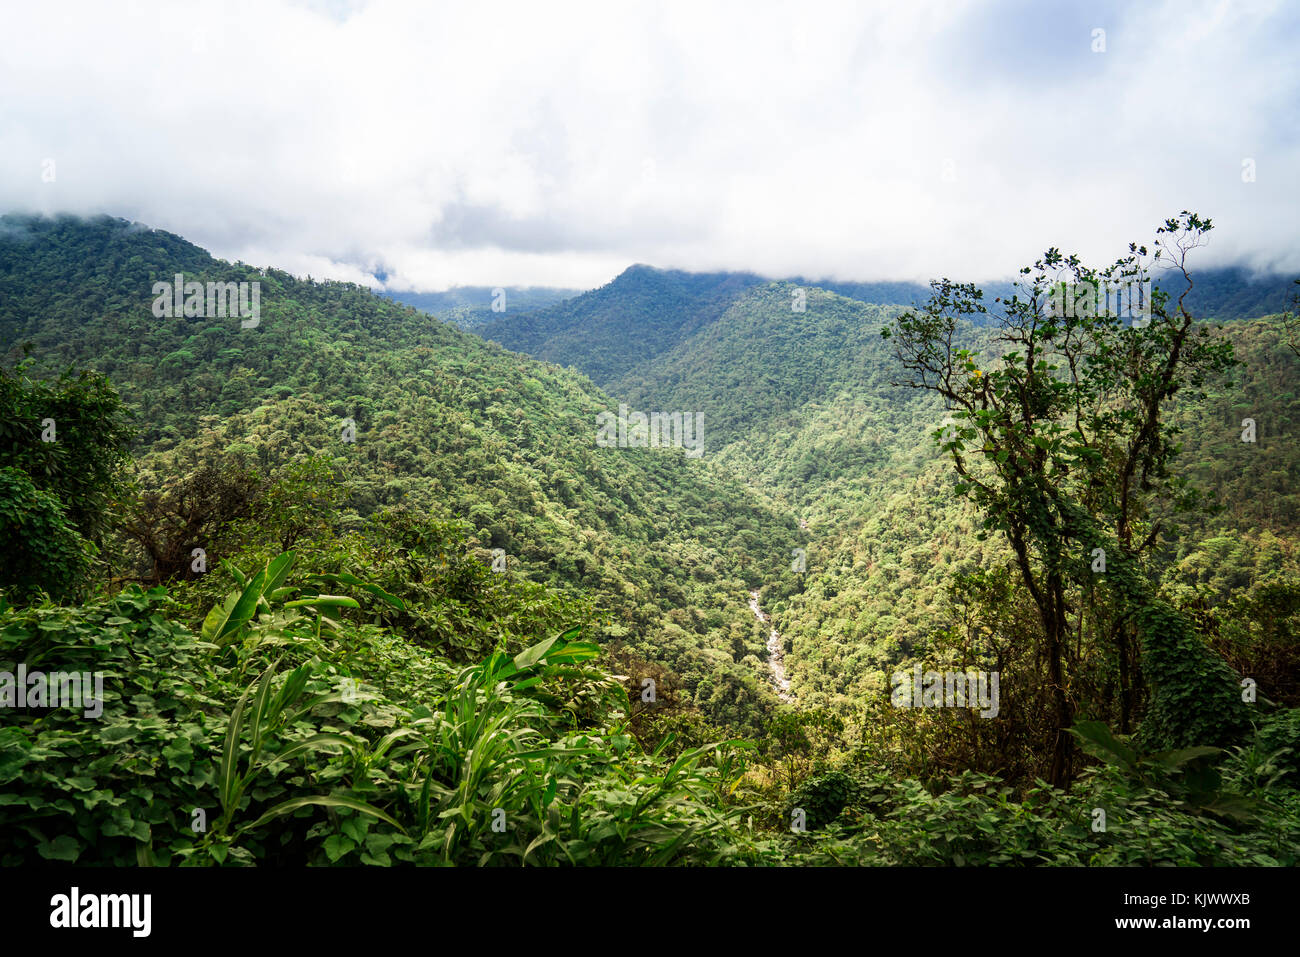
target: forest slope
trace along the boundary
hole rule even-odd
[[[737,483],[678,449],[597,448],[595,416],[617,406],[581,375],[518,355],[350,284],[300,281],[285,273],[222,262],[174,235],[115,220],[5,218],[0,236],[0,339],[7,351],[30,342],[40,371],[82,363],[108,375],[137,414],[141,481],[160,487],[203,456],[241,455],[264,469],[312,455],[325,455],[346,479],[348,507],[359,516],[396,504],[463,521],[485,562],[491,549],[503,549],[509,572],[589,596],[603,609],[597,634],[691,679],[686,695],[703,679],[718,696],[711,711],[720,722],[757,720],[775,701],[763,675],[764,636],[746,608],[746,591],[766,580],[797,537],[793,518],[774,514]],[[151,312],[153,284],[179,273],[188,281],[259,281],[261,314],[256,328],[242,328],[239,318],[158,318]],[[346,441],[346,419],[354,423],[355,442]]]

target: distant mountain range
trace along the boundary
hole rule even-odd
[[[487,310],[455,311],[443,316],[509,349],[583,371],[597,384],[617,392],[638,375],[639,367],[682,345],[719,318],[751,291],[774,284],[757,274],[742,272],[695,273],[634,265],[603,287],[545,306],[509,308],[496,314]],[[1192,314],[1224,321],[1284,313],[1297,288],[1291,276],[1254,277],[1244,268],[1227,268],[1193,272],[1193,288],[1186,303]],[[928,300],[929,286],[908,282],[852,282],[796,277],[782,281],[791,307],[786,313],[797,320],[796,296],[820,289],[857,302],[885,306],[916,306]],[[983,283],[986,299],[1011,296],[1016,291],[1010,282]],[[1175,296],[1183,293],[1182,277],[1156,284]]]
[[[584,290],[547,287],[517,287],[456,286],[442,292],[421,293],[417,292],[386,292],[381,294],[394,301],[455,322],[463,328],[473,330],[497,315],[492,308],[495,300],[499,311],[532,310],[551,305],[581,294]]]
[[[516,351],[580,369],[601,385],[612,382],[632,364],[647,361],[680,343],[717,318],[746,291],[774,281],[750,272],[691,272],[659,269],[641,264],[630,267],[609,283],[591,291],[540,287],[505,287],[494,311],[494,288],[459,286],[440,293],[387,293],[388,298],[438,316]],[[1233,320],[1273,315],[1286,311],[1297,289],[1294,276],[1256,275],[1241,266],[1193,271],[1193,287],[1185,302],[1191,313],[1208,319]],[[798,289],[820,289],[867,304],[917,306],[929,298],[929,285],[913,282],[860,282],[794,277],[778,280]],[[988,299],[1011,296],[1016,288],[1008,281],[980,283]],[[1177,297],[1185,290],[1182,278],[1158,280],[1156,286]]]

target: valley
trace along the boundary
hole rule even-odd
[[[491,857],[527,862],[950,864],[956,857],[1006,863],[1007,808],[982,799],[991,786],[1022,797],[1055,775],[1054,803],[1018,821],[1036,863],[1292,863],[1300,821],[1292,790],[1242,816],[1189,810],[1177,779],[1128,778],[1106,755],[1125,754],[1143,717],[1167,713],[1129,599],[1071,575],[1057,585],[1069,630],[1070,726],[1058,728],[1040,611],[1025,581],[1072,557],[1083,532],[1062,533],[1061,554],[1017,549],[1015,517],[1046,505],[981,507],[939,441],[944,402],[905,384],[893,335],[908,334],[909,308],[749,274],[692,274],[635,266],[604,287],[469,324],[486,338],[348,283],[314,282],[216,259],[177,236],[114,219],[5,217],[0,235],[0,329],[11,359],[4,384],[12,422],[56,418],[63,446],[17,430],[6,493],[36,517],[54,514],[43,493],[82,469],[104,484],[77,519],[35,552],[15,533],[4,614],[11,656],[39,645],[47,625],[84,639],[83,659],[110,653],[131,685],[104,706],[105,721],[177,763],[174,802],[206,801],[204,767],[223,768],[220,736],[240,733],[231,708],[260,687],[327,695],[344,680],[356,700],[264,732],[331,785],[378,834],[285,853],[287,861],[461,863]],[[1186,655],[1207,655],[1206,675],[1249,674],[1267,711],[1250,752],[1223,749],[1222,793],[1274,796],[1253,774],[1292,775],[1296,614],[1300,611],[1300,461],[1294,443],[1300,376],[1282,316],[1188,325],[1209,361],[1229,346],[1235,358],[1169,403],[1162,436],[1133,520],[1149,546],[1128,565],[1118,543],[1111,563]],[[196,850],[169,812],[138,806],[156,861],[279,860],[266,843],[281,825],[262,819],[306,781],[250,763],[243,772],[263,789],[252,803],[226,794],[221,825]],[[914,671],[1000,675],[1000,705],[983,710],[891,707],[890,675]],[[258,322],[207,313],[200,299],[169,317],[153,313],[155,278],[181,275],[201,288],[258,286]],[[152,717],[124,703],[153,693],[143,663],[163,654],[188,678],[165,699],[188,744],[149,737]],[[1154,800],[1166,846],[1092,833],[1079,823],[1099,800],[1119,810]],[[10,777],[38,796],[74,766],[38,772],[30,742],[76,730],[57,724],[9,733]],[[658,780],[651,830],[692,840],[625,840],[619,780]],[[476,716],[493,716],[523,743],[500,752],[480,791],[443,758],[499,740]],[[126,837],[97,850],[33,804],[72,860],[133,860],[139,849]],[[981,356],[978,379],[997,367],[995,325],[962,323],[942,355]],[[529,840],[495,851],[485,813],[508,799]],[[376,728],[401,736],[456,735],[461,744],[392,758]],[[1115,520],[1107,470],[1076,494],[1107,531]],[[606,823],[562,840],[551,816],[574,806]],[[1175,727],[1140,745],[1153,753],[1204,743]],[[1071,490],[1089,455],[1061,459],[1054,481]],[[95,757],[95,779],[120,789],[129,771]],[[918,837],[918,808],[937,807],[938,844]],[[54,854],[45,837],[9,851],[11,862]],[[344,785],[344,767],[385,767],[366,785]],[[30,573],[55,554],[68,576]],[[1259,442],[1242,442],[1242,418],[1259,422]],[[675,761],[687,762],[691,782],[674,791]],[[791,807],[802,810],[808,831],[789,830]],[[98,821],[93,805],[68,820]]]

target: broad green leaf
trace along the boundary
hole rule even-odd
[[[291,799],[274,806],[254,822],[240,829],[241,833],[248,830],[257,828],[279,816],[291,813],[299,808],[307,806],[339,807],[350,808],[372,816],[391,824],[405,835],[405,830],[396,820],[381,810],[365,802],[356,799],[334,795],[315,795]]]

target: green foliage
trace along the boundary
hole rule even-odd
[[[527,353],[545,361],[576,367],[614,395],[625,391],[615,384],[623,373],[640,363],[657,358],[683,338],[713,322],[737,294],[761,282],[755,275],[732,273],[695,274],[634,265],[604,287],[520,316],[510,311],[478,326],[478,332],[514,351]]]
[[[14,602],[26,602],[44,593],[63,600],[74,596],[89,574],[91,559],[89,543],[68,523],[64,509],[54,494],[36,488],[25,473],[10,467],[1,467],[0,472],[0,591]]]
[[[111,378],[137,415],[141,504],[123,531],[137,546],[105,549],[116,580],[191,581],[191,550],[204,547],[211,568],[247,548],[262,549],[258,557],[351,531],[383,509],[400,508],[438,520],[465,522],[475,559],[490,567],[492,548],[504,550],[508,577],[590,600],[596,607],[590,633],[604,644],[617,642],[691,680],[688,695],[707,681],[701,700],[717,723],[744,725],[776,704],[761,661],[763,641],[755,632],[743,598],[795,544],[794,521],[753,496],[739,481],[673,449],[602,449],[594,446],[596,414],[618,406],[583,376],[522,357],[349,283],[301,281],[284,272],[221,262],[175,236],[110,219],[10,217],[0,245],[0,340],[30,342],[41,369],[86,365]],[[261,324],[242,330],[238,321],[153,317],[151,284],[179,273],[194,281],[260,281]],[[491,647],[486,635],[458,631],[454,615],[419,622],[419,641],[462,644],[468,656]],[[356,442],[341,441],[344,417],[357,422]],[[679,294],[685,303],[699,286],[687,281]],[[153,561],[147,541],[164,559]]]
[[[17,715],[0,730],[1,828],[18,837],[4,852],[5,865],[42,859],[96,863],[461,863],[718,863],[742,853],[732,812],[721,807],[720,796],[743,769],[729,744],[690,749],[671,760],[641,753],[620,723],[628,704],[617,684],[589,666],[600,650],[570,631],[510,655],[499,651],[457,675],[443,662],[372,625],[328,617],[358,602],[289,585],[294,557],[286,553],[247,576],[242,590],[208,617],[202,641],[164,616],[176,610],[164,590],[130,587],[114,599],[71,610],[46,606],[5,610],[0,622],[4,666],[79,668],[108,673],[102,714],[97,721],[60,709]],[[586,697],[580,686],[590,686],[600,707],[585,716],[572,705]],[[205,829],[192,829],[194,809],[203,810]],[[388,681],[390,697],[369,681]]]
[[[85,370],[75,373],[69,369],[50,379],[33,379],[29,374],[36,362],[28,358],[12,369],[0,366],[0,467],[16,468],[26,473],[37,488],[55,495],[63,505],[69,524],[87,538],[96,539],[111,515],[113,503],[124,491],[124,469],[129,461],[128,444],[133,434],[123,402],[104,376]]]
[[[94,601],[76,609],[41,605],[0,612],[0,670],[14,673],[19,662],[34,670],[103,673],[102,715],[89,719],[81,709],[6,711],[0,733],[0,828],[6,836],[2,859],[4,865],[50,861],[136,865],[138,848],[154,847],[159,854],[188,852],[195,838],[189,830],[193,808],[215,810],[212,788],[219,745],[226,670],[210,662],[208,649],[183,627],[165,618],[170,605],[162,589],[144,591],[134,586],[112,599]]]
[[[1204,399],[1204,387],[1234,365],[1231,343],[1197,324],[1180,299],[1172,308],[1167,293],[1157,290],[1148,306],[1150,316],[1126,324],[1117,311],[1081,298],[1079,310],[1060,307],[1071,291],[1146,282],[1149,267],[1164,260],[1187,279],[1186,258],[1213,226],[1187,210],[1158,228],[1149,261],[1147,247],[1130,244],[1130,253],[1103,270],[1092,269],[1054,248],[1023,270],[1019,294],[999,300],[998,330],[985,357],[953,344],[961,322],[989,312],[977,287],[941,280],[924,309],[901,316],[881,334],[892,341],[910,386],[939,396],[951,412],[950,424],[934,433],[959,479],[954,491],[971,498],[985,528],[1003,534],[1022,584],[1037,610],[1041,627],[1032,635],[1042,650],[1054,714],[1051,783],[1065,784],[1073,771],[1068,728],[1079,704],[1068,690],[1082,666],[1082,641],[1071,641],[1071,608],[1086,603],[1099,623],[1090,653],[1115,660],[1124,724],[1129,722],[1140,665],[1132,656],[1128,621],[1132,620],[1141,652],[1140,667],[1155,690],[1142,726],[1146,742],[1163,748],[1222,742],[1240,733],[1246,724],[1243,703],[1232,695],[1232,671],[1201,642],[1189,619],[1154,596],[1139,561],[1158,535],[1153,513],[1187,511],[1196,499],[1173,469],[1179,429],[1169,418],[1169,406],[1176,393]],[[1099,605],[1097,581],[1103,581],[1113,604]]]
[[[14,601],[28,601],[42,592],[60,598],[71,597],[88,582],[96,545],[117,499],[125,490],[124,467],[128,460],[126,445],[131,433],[120,398],[103,377],[84,371],[74,376],[70,369],[51,380],[32,379],[28,374],[33,361],[25,360],[12,369],[0,366],[0,588]]]
[[[1282,709],[1260,722],[1257,733],[1255,748],[1264,760],[1259,763],[1272,763],[1290,787],[1300,790],[1300,708]]]
[[[991,776],[970,772],[953,775],[942,788],[931,789],[914,780],[898,780],[872,772],[858,772],[850,800],[828,827],[783,839],[779,851],[789,863],[812,865],[973,866],[1294,866],[1300,833],[1295,816],[1296,792],[1288,792],[1277,805],[1262,806],[1256,824],[1248,830],[1228,819],[1187,813],[1184,801],[1164,791],[1126,779],[1122,771],[1110,766],[1087,774],[1080,785],[1067,794],[1040,782],[1020,793]]]
[[[1148,331],[1061,322],[1034,363],[1018,366],[989,324],[956,322],[947,350],[966,390],[1008,409],[1027,394],[1037,426],[975,412],[940,456],[923,441],[940,423],[943,403],[894,384],[880,325],[899,311],[806,287],[806,312],[791,313],[794,286],[735,274],[694,277],[636,267],[606,289],[525,315],[465,316],[501,340],[591,373],[609,396],[581,375],[523,358],[353,287],[219,262],[176,237],[110,220],[12,220],[0,245],[0,336],[35,342],[44,384],[20,368],[2,382],[18,440],[0,467],[0,570],[11,606],[0,600],[0,667],[104,673],[103,714],[60,708],[0,709],[0,863],[318,866],[436,864],[1294,865],[1300,841],[1300,736],[1293,696],[1298,461],[1289,434],[1297,368],[1278,320],[1188,330],[1192,373],[1161,408],[1155,438],[1135,457],[1126,443],[1151,405],[1178,311]],[[262,325],[152,318],[150,284],[183,269],[189,277],[262,281]],[[914,663],[1003,674],[1000,716],[984,721],[965,709],[894,709],[888,675]],[[593,447],[595,415],[618,405],[704,412],[706,456]],[[1024,527],[1032,570],[1060,574],[1067,682],[1050,681],[1040,651],[1044,620],[999,524]],[[1039,781],[1058,733],[1057,686],[1088,716],[1069,791]],[[70,361],[110,374],[141,419],[135,496],[120,486],[123,408],[98,376],[53,376]],[[62,608],[37,598],[79,599],[96,546],[115,579],[153,581]],[[796,703],[779,707],[764,662],[771,625],[783,635]],[[66,451],[39,447],[29,424],[57,399],[74,432]],[[1041,366],[1087,330],[1097,359],[1076,382]],[[983,504],[975,481],[1022,478],[1027,460],[1044,480]],[[948,304],[965,318],[987,320],[961,286],[947,285]],[[1081,434],[1058,426],[1073,398],[1089,397]],[[1243,363],[1236,386],[1216,380],[1229,341]],[[979,464],[961,490],[948,474],[954,450]],[[1264,441],[1248,448],[1237,436],[1242,416],[1257,417]],[[1234,670],[1259,679],[1260,703],[1244,704]],[[744,604],[755,587],[774,622],[758,623]],[[1105,578],[1087,573],[1090,548],[1107,549]],[[1223,506],[1197,512],[1193,481]],[[805,809],[809,833],[788,832],[793,808]],[[1135,460],[1127,512],[1118,477]],[[357,442],[341,441],[342,418],[356,419]],[[189,567],[192,547],[208,552],[206,572]],[[790,567],[794,547],[807,548],[807,572]]]
[[[831,771],[804,781],[790,795],[787,801],[788,809],[802,808],[805,812],[805,824],[810,831],[825,827],[836,818],[847,804],[857,795],[859,788],[858,782],[844,771]]]
[[[1076,724],[1071,730],[1089,754],[1117,767],[1124,773],[1144,785],[1158,789],[1179,800],[1195,811],[1202,811],[1229,818],[1250,821],[1255,808],[1250,800],[1242,796],[1221,791],[1222,778],[1214,763],[1224,753],[1218,748],[1201,746],[1141,755],[1127,743],[1118,738],[1101,722],[1083,721]]]

